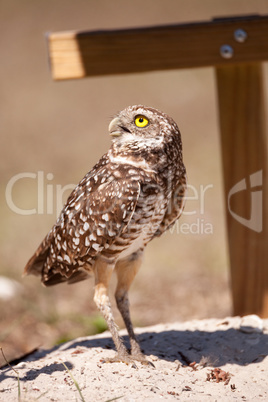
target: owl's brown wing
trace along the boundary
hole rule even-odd
[[[161,223],[159,227],[154,236],[155,237],[160,236],[168,229],[172,226],[181,215],[183,211],[185,203],[185,199],[187,187],[187,178],[185,169],[183,173],[179,172],[177,177],[175,177],[175,185],[172,194],[167,210]]]
[[[126,179],[115,180],[111,177],[99,176],[91,176],[87,180],[83,180],[71,194],[58,220],[27,264],[24,271],[27,274],[42,275],[42,282],[46,285],[50,285],[65,281],[74,282],[84,279],[87,273],[82,267],[88,264],[90,265],[103,249],[108,248],[121,233],[125,230],[133,215],[140,192],[140,182]]]

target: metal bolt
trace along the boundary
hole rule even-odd
[[[228,59],[229,59],[233,57],[233,52],[234,54],[233,48],[229,45],[222,45],[220,48],[220,53],[223,58]]]
[[[245,42],[248,36],[246,31],[242,29],[238,29],[234,31],[234,37],[237,42],[241,43]]]

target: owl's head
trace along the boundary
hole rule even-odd
[[[109,131],[113,142],[119,145],[134,144],[139,147],[149,147],[160,146],[162,143],[171,141],[175,136],[180,142],[180,134],[177,125],[172,118],[171,118],[166,114],[156,109],[139,105],[134,106],[130,106],[118,113],[111,122],[109,126]]]

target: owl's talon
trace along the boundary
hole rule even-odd
[[[142,353],[140,354],[133,354],[129,355],[124,353],[117,353],[114,357],[110,358],[105,358],[101,360],[101,363],[124,363],[128,365],[131,365],[131,367],[136,369],[138,368],[135,362],[139,362],[143,365],[148,366],[155,368],[155,365],[145,357]]]
[[[154,368],[155,368],[155,366],[150,360],[146,360],[148,359],[141,353],[137,353],[139,354],[131,354],[132,359],[136,361],[141,363],[143,365],[150,366]]]
[[[119,354],[119,353],[114,356],[115,357],[109,358],[105,358],[101,360],[101,363],[124,363],[128,365],[131,365],[131,367],[137,369],[137,367],[135,363],[133,358],[130,356],[126,354]]]

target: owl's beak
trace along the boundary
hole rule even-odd
[[[122,130],[120,126],[119,125],[120,120],[119,117],[115,117],[110,123],[108,128],[109,132],[112,137],[118,137],[122,135]]]

